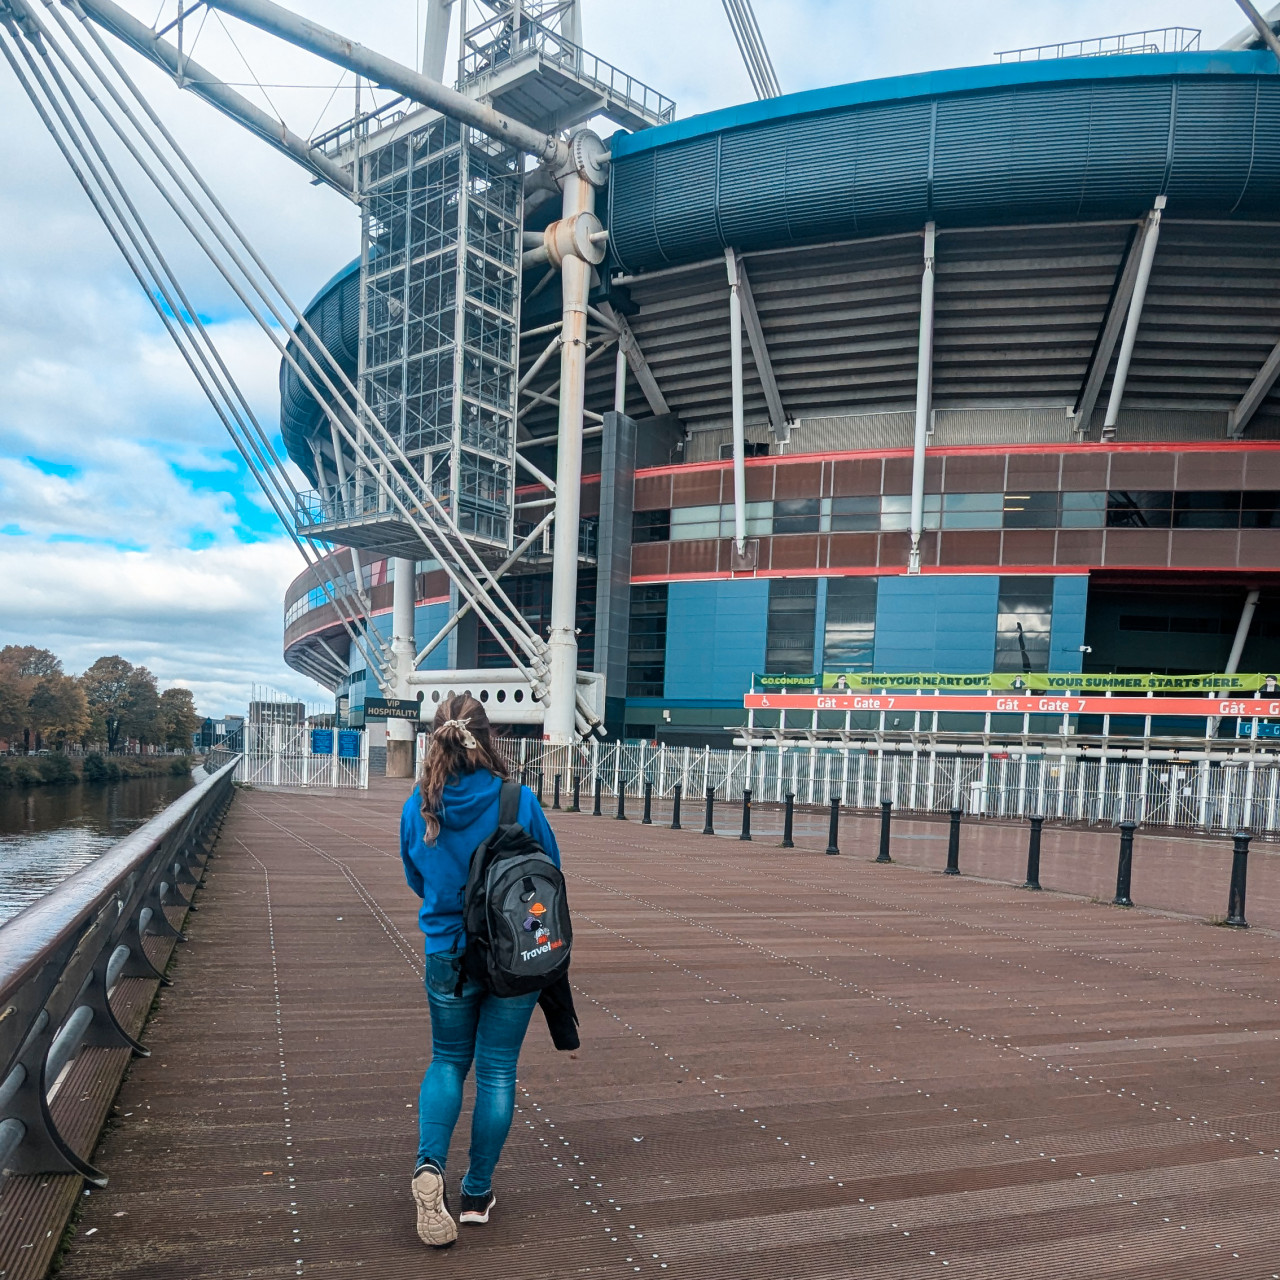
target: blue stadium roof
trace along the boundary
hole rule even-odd
[[[905,231],[934,218],[941,225],[986,225],[1137,217],[1164,193],[1172,217],[1274,217],[1280,190],[1280,67],[1269,52],[1243,51],[1077,58],[937,71],[817,90],[721,110],[635,134],[614,136],[609,210],[612,254],[628,269],[639,270],[712,256],[726,247],[757,249]]]

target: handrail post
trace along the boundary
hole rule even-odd
[[[1133,842],[1136,825],[1133,821],[1127,820],[1120,823],[1120,844],[1117,873],[1116,892],[1112,905],[1128,907],[1133,905],[1131,897],[1131,882]]]
[[[1030,818],[1030,831],[1028,847],[1026,879],[1023,887],[1029,890],[1038,891],[1042,888],[1039,878],[1041,846],[1041,839],[1044,817],[1037,815]]]
[[[742,807],[742,829],[739,837],[740,841],[751,841],[751,806],[752,792],[750,788],[745,788],[743,792]]]
[[[1245,915],[1248,852],[1251,836],[1246,832],[1238,830],[1233,839],[1233,856],[1229,896],[1228,913],[1225,923],[1231,927],[1249,928]]]
[[[793,832],[794,804],[795,797],[793,792],[787,791],[785,795],[785,804],[784,821],[781,848],[787,849],[794,848]]]
[[[643,814],[641,822],[642,825],[652,825],[651,807],[652,793],[652,782],[647,777],[644,784],[644,803]]]
[[[892,799],[884,798],[881,802],[881,824],[878,855],[875,861],[879,863],[888,863],[892,861],[890,854]]]
[[[950,825],[948,845],[947,862],[944,871],[946,875],[960,875],[958,863],[959,855],[961,818],[963,811],[959,808],[951,808],[950,813]]]
[[[708,786],[706,790],[706,799],[704,827],[702,833],[704,835],[714,835],[713,811],[714,805],[714,787]]]
[[[829,855],[838,855],[840,851],[838,843],[839,810],[840,802],[838,797],[831,796],[830,801],[829,834],[828,843],[825,853]]]
[[[673,807],[672,818],[670,826],[670,830],[681,830],[680,815],[680,808],[682,792],[682,782],[675,782],[673,789]]]

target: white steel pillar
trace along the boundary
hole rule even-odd
[[[576,608],[583,438],[583,419],[588,297],[593,267],[577,254],[567,254],[560,265],[563,303],[552,593],[549,646],[550,690],[543,735],[554,744],[571,744],[577,739],[575,722],[577,667]],[[595,190],[576,167],[563,176],[563,218],[594,212]]]
[[[415,611],[415,561],[397,557],[393,562],[392,686],[388,696],[400,699],[413,698],[409,680],[416,664]],[[406,778],[413,776],[414,764],[413,757],[417,726],[413,721],[391,718],[387,721],[387,758],[386,773],[388,777]]]
[[[735,543],[739,556],[743,554],[745,546],[745,448],[743,373],[742,313],[738,262],[735,249],[727,248],[725,254],[730,288],[729,299],[730,350],[731,360],[731,397]]]
[[[926,447],[931,404],[932,363],[934,331],[934,303],[936,230],[934,221],[928,221],[924,229],[915,418],[910,520],[910,542],[908,573],[920,573],[920,545],[923,529],[923,518]]]
[[[1136,341],[1159,235],[1162,211],[1166,202],[1165,196],[1158,196],[1155,201],[1143,242],[1136,276],[1103,425],[1103,438],[1113,435],[1126,386],[1129,369]]]

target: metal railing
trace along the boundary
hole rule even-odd
[[[1187,52],[1197,50],[1200,44],[1201,30],[1174,26],[995,52],[995,56],[1000,63],[1130,54]]]
[[[399,96],[382,106],[349,119],[310,140],[310,145],[331,158],[373,132],[393,124],[414,108],[407,97]]]
[[[464,88],[519,58],[535,53],[566,71],[580,82],[625,105],[656,124],[666,123],[675,118],[676,103],[651,87],[537,22],[524,20],[518,30],[507,30],[481,48],[469,51],[459,63],[458,88]]]
[[[800,805],[826,806],[834,797],[847,808],[875,811],[889,799],[897,812],[942,814],[956,808],[976,817],[1025,818],[1037,815],[1066,823],[1109,826],[1124,822],[1220,833],[1244,829],[1268,839],[1280,839],[1280,762],[1252,760],[1124,760],[1089,758],[1063,751],[1015,752],[1003,748],[958,752],[887,741],[878,747],[756,747],[749,750],[657,746],[643,742],[599,743],[575,747],[554,747],[528,739],[507,743],[509,764],[533,786],[540,776],[547,799],[558,773],[563,796],[570,794],[576,774],[584,795],[590,795],[599,776],[603,794],[641,797],[648,781],[655,799],[670,798],[678,782],[687,801],[714,790],[719,800],[736,800],[749,788],[756,803],[782,803],[789,792]]]
[[[139,979],[158,984],[166,981],[161,970],[174,943],[182,936],[171,912],[184,916],[190,902],[189,888],[197,884],[231,795],[234,758],[154,818],[0,927],[0,1168],[12,1175],[72,1174],[102,1186],[107,1179],[61,1134],[49,1107],[67,1072],[85,1047],[126,1049],[144,1057],[148,1051],[120,1024],[111,996],[121,980]],[[103,1058],[103,1072],[116,1072],[110,1090],[85,1091],[83,1104],[100,1107],[124,1072],[128,1057],[120,1054],[114,1062]],[[18,1239],[25,1231],[3,1233],[7,1248],[32,1248]],[[39,1223],[40,1239],[48,1228],[56,1245],[62,1223]],[[0,1276],[16,1260],[0,1256]],[[7,1178],[0,1193],[13,1193],[13,1178]],[[149,1006],[152,987],[142,994]]]

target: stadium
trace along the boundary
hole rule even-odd
[[[797,93],[612,136],[605,211],[609,250],[591,285],[577,610],[580,667],[603,675],[610,735],[702,744],[727,744],[755,672],[1223,671],[1250,592],[1261,591],[1238,664],[1245,671],[1280,667],[1280,610],[1273,588],[1280,563],[1280,255],[1280,67],[1269,50],[1239,49],[1011,61]],[[522,274],[518,449],[544,473],[555,473],[557,362],[539,361],[560,306],[559,276],[527,262]],[[358,721],[365,669],[311,573],[288,590],[284,657],[301,672],[324,671]],[[319,335],[354,371],[358,363],[359,261],[335,276],[307,309]],[[282,430],[292,458],[319,484],[331,438],[317,407],[282,371]],[[730,309],[735,274],[748,344],[742,363],[746,542],[735,545]],[[506,661],[483,625],[459,626],[426,662],[438,669],[499,667]],[[450,581],[430,560],[416,563],[416,635],[432,635],[450,613]],[[532,553],[513,571],[517,606],[540,632],[550,611],[549,556]],[[365,556],[359,565],[373,627],[391,631],[390,558]],[[911,563],[914,432],[923,416],[925,435],[917,572]],[[532,482],[516,490],[517,531],[528,528],[547,491]],[[550,215],[526,195],[526,233]],[[334,577],[354,573],[346,550],[333,557]]]

